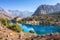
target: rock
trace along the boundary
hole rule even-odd
[[[3,39],[3,35],[4,34],[0,33],[0,40]]]

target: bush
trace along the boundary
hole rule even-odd
[[[8,19],[5,19],[1,18],[0,20],[3,25],[8,26],[10,22]]]
[[[28,31],[31,33],[34,33],[34,31],[32,30]]]
[[[8,28],[13,30],[17,32],[23,31],[22,30],[19,26],[18,24],[11,24],[13,25],[9,25]]]

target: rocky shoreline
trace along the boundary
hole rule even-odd
[[[0,22],[0,40],[60,40],[60,33],[56,32],[57,33],[48,34],[42,35],[38,35],[38,36],[31,33],[27,33],[20,31],[22,32],[18,33],[7,28],[5,27],[7,26],[3,26]]]
[[[31,38],[31,40],[60,40],[60,33],[53,33],[51,34],[42,35],[36,36]]]

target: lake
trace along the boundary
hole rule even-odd
[[[55,25],[48,25],[44,24],[36,25],[25,24],[21,24],[19,27],[25,32],[30,32],[28,31],[32,30],[36,33],[34,34],[47,34],[56,32],[60,32],[60,27]]]

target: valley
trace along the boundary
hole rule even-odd
[[[60,40],[60,3],[55,4],[57,5],[47,5],[43,4],[45,5],[40,5],[35,12],[26,11],[14,10],[6,10],[0,7],[0,40]]]

